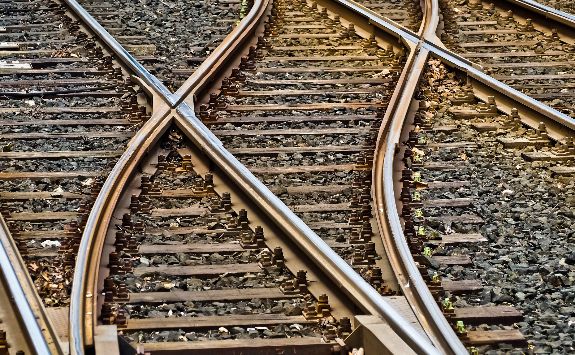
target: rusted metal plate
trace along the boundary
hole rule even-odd
[[[182,329],[205,328],[209,328],[225,326],[261,326],[285,324],[312,324],[317,323],[317,320],[308,320],[302,316],[286,316],[282,314],[252,314],[248,315],[205,316],[197,317],[163,318],[129,319],[126,330],[165,329]]]
[[[158,292],[151,292],[129,293],[129,303],[162,303],[171,302],[169,303],[191,301],[195,302],[218,301],[232,301],[258,299],[285,299],[301,297],[299,294],[291,295],[287,295],[280,291],[276,286],[272,288],[256,288],[234,289],[209,290],[201,291],[180,291]]]
[[[508,324],[523,320],[523,313],[511,306],[481,306],[477,307],[455,307],[454,319],[462,320],[467,324],[496,323],[499,324],[507,323]]]
[[[139,276],[152,273],[160,273],[175,276],[202,276],[227,274],[257,273],[261,271],[259,264],[255,263],[249,263],[245,264],[233,264],[211,265],[204,265],[182,266],[177,265],[173,266],[139,267],[134,268],[134,275]]]

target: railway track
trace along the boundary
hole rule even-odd
[[[565,114],[571,114],[567,91],[536,96],[569,75],[559,69],[571,56],[569,24],[550,16],[559,30],[551,32],[541,10],[518,10],[519,15],[493,15],[510,5],[500,2],[494,11],[473,0],[454,7],[443,1],[443,37],[453,49],[480,48],[473,56],[487,60],[481,65],[514,70],[488,73],[564,112],[556,111],[476,70],[464,59],[435,45],[439,8],[433,0],[416,6],[408,2],[356,4],[350,1],[256,1],[252,4],[223,2],[225,15],[245,17],[228,36],[201,37],[203,52],[186,61],[186,47],[157,42],[156,27],[142,37],[142,20],[136,16],[116,27],[109,3],[87,3],[88,13],[72,0],[66,0],[67,8],[51,1],[0,3],[8,13],[4,58],[45,63],[46,69],[8,62],[0,73],[13,76],[7,83],[22,90],[3,91],[7,130],[3,135],[6,165],[17,172],[4,185],[2,213],[17,244],[46,310],[39,318],[49,324],[66,318],[70,301],[69,341],[72,353],[116,351],[119,342],[141,352],[283,352],[333,353],[376,344],[392,352],[453,353],[524,350],[528,346],[543,351],[569,351],[569,302],[549,301],[541,318],[535,293],[553,301],[572,277],[569,202],[548,186],[537,190],[543,208],[518,211],[530,203],[524,192],[530,179],[573,189],[567,177],[573,173],[573,125]],[[492,41],[503,36],[539,41],[553,62],[537,60],[528,47],[518,44],[517,63],[488,63]],[[505,270],[507,264],[516,274],[537,271],[542,281],[533,291]],[[493,155],[505,162],[496,174],[500,185],[481,175]],[[151,42],[142,47],[159,51],[139,63],[134,38]],[[153,4],[159,16],[179,13],[179,4]],[[545,342],[540,336],[552,314],[560,320]],[[456,26],[476,26],[464,41],[455,40]],[[419,33],[418,37],[377,16],[378,12]],[[562,245],[552,248],[547,241],[557,229]],[[515,190],[518,200],[498,208],[499,190],[505,205]],[[522,85],[523,76],[552,81]],[[113,34],[109,35],[90,17],[90,10]],[[59,328],[59,342],[68,341],[65,326]],[[517,175],[517,165],[537,169]],[[529,212],[537,216],[537,224],[524,221]],[[552,224],[547,223],[552,212],[562,215]],[[529,252],[542,250],[544,256],[535,260]],[[20,113],[34,114],[34,121],[22,119]],[[135,5],[122,2],[120,11],[127,11]],[[551,72],[533,74],[534,66]],[[62,18],[73,13],[81,22]],[[201,28],[192,26],[181,39]],[[49,79],[53,88],[39,90]],[[480,193],[470,187],[486,186]]]
[[[154,75],[160,79],[169,90],[175,91],[194,71],[248,12],[250,6],[248,2],[226,0],[211,2],[200,1],[192,2],[169,2],[156,1],[142,3],[138,1],[128,0],[114,3],[82,1],[81,5],[141,63]],[[191,24],[188,19],[195,19]]]
[[[470,1],[461,6],[457,2],[447,0],[440,2],[444,20],[444,28],[441,38],[447,46],[467,59],[482,66],[483,70],[493,77],[560,111],[573,117],[571,66],[573,59],[573,39],[572,28],[551,20],[547,21],[538,14],[520,9],[515,10],[513,4],[505,1],[493,3],[478,1]]]
[[[3,217],[25,263],[39,295],[51,316],[66,323],[75,256],[87,215],[104,177],[114,164],[132,135],[147,117],[144,105],[139,105],[137,90],[111,56],[103,51],[94,38],[86,33],[75,19],[68,17],[62,5],[49,1],[4,2],[0,5],[3,11],[1,39],[3,43],[0,68],[1,106],[0,113],[2,124],[0,163],[2,167],[0,200]],[[66,329],[60,328],[60,335],[67,338]]]

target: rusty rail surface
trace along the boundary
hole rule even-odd
[[[0,278],[6,286],[5,292],[10,295],[14,309],[14,314],[20,319],[21,327],[26,330],[27,334],[18,335],[26,338],[26,342],[30,350],[37,354],[64,354],[62,347],[47,314],[42,302],[37,294],[35,287],[27,271],[26,265],[20,256],[19,252],[14,240],[11,236],[4,219],[0,214]],[[17,329],[8,329],[8,331],[17,331]]]

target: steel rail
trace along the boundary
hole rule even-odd
[[[37,294],[36,289],[29,275],[25,264],[20,255],[3,217],[0,215],[0,271],[7,287],[7,291],[13,299],[14,305],[16,306],[23,328],[26,329],[27,334],[23,334],[29,344],[30,348],[36,354],[62,354],[64,353],[58,338],[50,321],[42,302]]]
[[[75,0],[63,0],[72,11],[74,15],[78,17],[110,50],[114,52],[115,57],[121,61],[128,68],[141,80],[147,85],[155,90],[156,94],[161,96],[165,102],[169,102],[173,106],[176,100],[174,96],[157,77],[153,75],[126,50],[96,19]]]
[[[436,0],[425,0],[423,22],[419,32],[420,38],[419,42],[410,56],[409,69],[401,85],[400,94],[392,99],[385,114],[384,121],[389,121],[389,127],[380,129],[374,153],[373,184],[372,194],[376,208],[376,217],[379,228],[382,233],[385,247],[393,269],[404,294],[422,326],[436,347],[444,354],[467,354],[468,352],[448,322],[428,288],[414,260],[404,234],[398,211],[395,190],[397,180],[394,168],[397,147],[401,136],[412,101],[430,54],[429,50],[422,48],[424,38],[436,41],[436,31],[439,19],[439,8]]]
[[[560,112],[553,108],[515,89],[504,83],[489,76],[476,67],[470,61],[447,49],[438,44],[436,38],[422,38],[423,43],[421,47],[431,52],[434,56],[468,74],[473,78],[505,96],[510,98],[518,103],[535,111],[549,119],[556,122],[560,125],[575,130],[575,120],[569,116]],[[388,21],[380,15],[372,11],[362,11],[362,6],[356,3],[352,0],[331,0],[351,9],[358,9],[358,13],[373,25],[377,25],[379,28],[386,29],[398,35],[402,33],[408,33],[411,31],[400,28],[396,28]],[[405,39],[414,43],[419,43],[420,39],[409,34]],[[439,9],[435,11],[439,15]]]
[[[575,28],[575,15],[565,12],[549,6],[545,5],[533,0],[503,0],[510,3],[524,8],[531,11],[536,11],[545,16],[552,19]]]
[[[126,152],[114,168],[115,173],[125,174],[131,170],[126,168],[128,164],[136,164],[136,155],[145,153],[145,149],[136,149],[152,142],[149,140],[160,133],[170,123],[171,117],[169,108],[184,98],[183,94],[179,96],[163,95],[164,91],[161,83],[157,80],[148,78],[145,82],[159,94],[168,106],[163,112],[152,119],[139,132],[130,143]],[[85,259],[91,246],[90,244],[94,242],[93,235],[93,231],[97,229],[96,222],[100,217],[96,216],[101,209],[94,208],[89,219],[90,225],[85,231],[83,238],[79,255],[84,255],[79,260],[75,275],[73,289],[73,300],[79,296],[81,300],[85,295],[92,297],[95,293],[85,293],[84,285],[82,282],[78,284],[75,282],[80,281],[86,282],[85,278],[81,274],[83,270],[90,270],[90,268],[86,268],[86,260],[79,261]],[[353,2],[344,0],[332,0],[342,4],[366,17],[369,22],[389,33],[394,34],[406,42],[410,42],[415,43],[419,41],[418,37],[408,30],[400,28],[391,22],[384,20],[374,13]],[[71,308],[71,338],[71,352],[80,354],[84,352],[83,344],[85,334],[83,334],[83,326],[78,325],[93,326],[94,323],[89,324],[84,324],[85,309],[81,303],[72,302],[75,304]],[[106,182],[103,189],[96,202],[101,208],[106,204],[111,209],[116,206],[118,196],[112,191],[121,191],[114,182],[115,176],[111,175]],[[134,58],[117,43],[112,41],[113,46],[111,47],[115,53],[125,63],[133,63],[127,66],[135,72],[137,76],[149,74]],[[198,132],[204,131],[207,135],[209,131],[205,126],[201,129],[199,129],[203,124],[195,116],[192,109],[187,104],[183,103],[178,111],[185,119],[189,124],[195,120],[198,125]],[[422,47],[430,50],[431,52],[447,61],[450,60],[448,55],[443,52],[451,53],[436,47],[433,43],[426,41]],[[263,197],[270,193],[266,189],[260,190],[261,186],[256,185],[252,186],[246,185],[247,190],[261,193]],[[465,70],[465,68],[472,69],[470,64],[464,60],[460,60],[456,62]],[[223,149],[217,138],[213,143],[216,149]],[[245,168],[240,164],[237,171],[242,174],[246,173]],[[115,202],[108,201],[105,196],[113,196],[112,201],[115,197]],[[98,26],[90,26],[98,35]],[[505,84],[500,83],[504,89],[510,89]],[[75,3],[75,0],[64,0],[68,3]],[[239,35],[240,31],[234,31],[233,35]],[[100,229],[106,228],[107,224],[103,224]],[[428,344],[422,345],[429,351]],[[552,113],[558,113],[557,111],[550,109]],[[218,51],[218,55],[224,55],[224,54]],[[296,222],[293,227],[299,227]],[[92,17],[88,13],[86,18]],[[234,48],[228,47],[228,51]],[[72,326],[77,325],[76,329]]]
[[[213,78],[218,70],[231,61],[235,53],[242,50],[243,44],[250,40],[250,37],[256,30],[261,21],[268,10],[271,0],[261,0],[255,1],[249,13],[241,20],[239,24],[210,55],[194,72],[175,93],[176,100],[175,107],[188,98],[195,99],[195,93],[203,88],[210,82],[209,78]]]
[[[243,191],[257,197],[262,208],[277,217],[275,221],[287,231],[299,232],[300,238],[294,237],[298,244],[326,270],[338,284],[344,286],[347,293],[357,300],[358,306],[371,313],[381,315],[414,351],[423,354],[434,354],[438,353],[431,343],[417,334],[414,328],[402,317],[358,274],[268,189],[225,149],[221,143],[196,116],[189,105],[182,103],[177,110],[182,117],[177,123],[192,136],[192,140],[198,144],[221,168],[235,179],[241,179]],[[94,295],[97,281],[94,272],[99,266],[100,255],[96,255],[101,249],[111,214],[117,203],[119,196],[140,156],[166,128],[171,121],[164,118],[151,118],[130,143],[126,153],[122,156],[104,185],[96,201],[85,230],[79,252],[83,257],[78,260],[74,279],[71,312],[71,354],[84,354],[86,341],[90,342],[95,321]],[[223,53],[217,52],[207,61],[220,61]],[[205,82],[204,78],[197,75],[197,83]],[[204,65],[210,69],[216,64]],[[86,276],[87,270],[93,276]]]

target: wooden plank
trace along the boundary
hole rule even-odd
[[[249,339],[197,341],[177,342],[148,342],[144,344],[140,343],[132,343],[133,348],[141,347],[146,352],[165,355],[173,352],[174,354],[183,352],[192,353],[196,355],[210,355],[214,354],[223,355],[254,354],[274,354],[278,353],[287,354],[303,354],[326,355],[333,355],[332,351],[333,343],[324,343],[320,337],[293,337],[289,338],[261,338]]]
[[[467,207],[473,205],[475,200],[471,198],[451,198],[449,199],[442,199],[424,200],[422,205],[426,208],[432,208],[453,207]]]
[[[251,172],[255,174],[264,175],[292,174],[295,173],[318,172],[334,172],[343,171],[366,170],[364,169],[358,169],[355,164],[343,164],[339,165],[334,165],[312,166],[305,166],[271,167],[248,167]]]
[[[45,221],[68,220],[75,220],[79,216],[79,212],[59,212],[49,211],[47,212],[19,212],[10,214],[9,219],[15,221]]]
[[[468,181],[449,181],[443,182],[445,181],[432,181],[428,182],[424,183],[427,184],[426,188],[429,189],[458,189],[458,188],[470,186],[470,182]]]
[[[299,110],[303,111],[308,110],[323,110],[346,109],[350,109],[371,108],[373,109],[386,106],[386,104],[373,102],[372,103],[360,102],[347,102],[343,103],[337,102],[321,102],[323,103],[300,104],[288,104],[284,105],[272,104],[239,105],[230,105],[225,109],[228,111],[244,112],[259,111],[282,111]]]
[[[337,39],[339,35],[338,33],[332,33],[324,34],[326,33],[322,34],[280,34],[276,37],[278,38],[285,39]]]
[[[314,193],[342,193],[351,191],[352,185],[305,185],[301,186],[271,187],[270,191],[277,195],[281,194],[286,193],[290,195],[307,194]]]
[[[166,218],[170,217],[189,216],[200,216],[208,211],[208,209],[203,207],[187,207],[189,208],[171,209],[151,209],[151,216],[153,217]]]
[[[449,292],[454,295],[463,294],[473,293],[481,291],[484,288],[479,280],[442,280],[442,286],[444,290]]]
[[[32,192],[0,192],[0,200],[21,200],[44,199],[42,200],[51,199],[80,199],[84,198],[89,197],[89,195],[73,193],[65,192],[34,191]]]
[[[432,256],[432,259],[439,264],[444,266],[453,265],[467,265],[472,264],[470,257],[467,255],[455,255],[451,256]]]
[[[489,241],[479,233],[471,233],[467,234],[457,233],[453,233],[455,234],[443,235],[442,234],[441,239],[437,240],[430,240],[426,241],[426,243],[438,245],[442,244],[445,245],[473,243],[485,242]]]
[[[575,167],[571,166],[554,166],[549,168],[553,173],[553,174],[561,176],[567,176],[575,174]]]
[[[271,48],[270,52],[283,51],[303,51],[334,50],[361,50],[365,49],[361,46],[353,45],[339,45],[341,46],[333,45],[319,45],[315,46],[295,45],[290,46],[275,46]]]
[[[140,276],[152,273],[159,273],[174,276],[204,276],[226,274],[233,274],[256,273],[262,271],[258,263],[248,263],[246,264],[233,264],[211,265],[204,265],[182,266],[177,265],[171,266],[161,265],[163,266],[145,267],[138,267],[134,268],[134,276]]]
[[[135,330],[144,330],[148,329],[152,330],[161,329],[202,329],[226,326],[230,327],[235,326],[268,326],[284,324],[312,324],[317,323],[317,320],[308,320],[301,316],[286,316],[282,314],[250,314],[248,315],[203,316],[199,317],[147,318],[143,319],[129,319],[127,326],[124,330],[132,331]]]
[[[296,213],[303,213],[326,212],[335,212],[351,210],[349,203],[340,203],[338,204],[321,204],[299,205],[289,206],[292,211]]]
[[[427,144],[427,147],[432,148],[450,149],[453,148],[475,148],[479,147],[479,144],[475,142],[443,142],[441,143],[431,143]]]
[[[210,229],[198,227],[174,227],[170,228],[166,227],[167,228],[146,228],[146,235],[165,235],[163,234],[172,235],[177,235],[194,234],[198,235],[211,234],[215,234],[234,235],[239,232],[234,232],[223,229]]]
[[[444,223],[454,223],[475,224],[479,224],[484,223],[484,220],[480,217],[475,215],[471,215],[463,214],[464,215],[459,215],[455,216],[447,215],[434,217],[434,216],[427,217],[428,220],[436,220],[440,221]]]
[[[132,125],[136,124],[126,119],[72,119],[74,120],[66,119],[55,120],[0,120],[0,125],[7,126],[50,126],[54,125],[59,126],[75,126],[106,125]]]
[[[470,42],[458,43],[457,46],[464,48],[477,48],[498,47],[503,47],[507,48],[512,47],[524,47],[537,45],[540,42],[536,41],[501,41],[496,42]]]
[[[0,180],[12,180],[29,179],[33,180],[46,179],[66,179],[85,178],[103,176],[107,172],[101,171],[66,171],[62,172],[0,172]]]
[[[575,158],[575,154],[570,154],[558,155],[548,151],[536,151],[532,152],[522,152],[521,155],[525,160],[530,161],[536,161],[557,162],[564,162],[573,161]]]
[[[187,243],[185,244],[144,244],[139,246],[138,253],[141,254],[164,254],[187,253],[217,253],[240,252],[246,251],[239,243]]]
[[[195,302],[232,301],[258,299],[287,299],[300,297],[300,295],[287,295],[280,291],[278,287],[266,288],[260,288],[226,289],[217,290],[191,291],[148,292],[129,293],[129,303],[170,303],[191,301]]]
[[[267,129],[259,130],[261,129],[249,130],[211,130],[217,136],[250,136],[273,135],[328,135],[351,134],[367,134],[373,130],[368,127],[364,127],[362,128],[333,128],[303,129]]]
[[[0,134],[0,140],[6,139],[15,140],[49,139],[73,139],[96,138],[120,138],[118,139],[126,138],[124,139],[131,138],[136,132],[125,131],[127,132],[112,132],[92,131],[94,132],[60,133],[20,133]]]
[[[456,170],[460,169],[461,165],[465,165],[468,164],[468,161],[453,161],[451,162],[425,162],[423,165],[424,168],[428,170]]]
[[[228,148],[229,152],[234,155],[274,155],[284,153],[331,153],[335,152],[350,153],[356,153],[370,149],[360,145],[350,145],[336,146],[330,145],[328,146],[304,146],[282,147],[263,147],[241,148]]]
[[[472,331],[468,331],[466,335],[462,340],[465,344],[478,346],[483,345],[497,344],[504,343],[526,343],[526,339],[520,331],[516,329],[506,329],[504,330],[496,330],[482,331],[476,330]]]
[[[563,56],[568,54],[567,52],[559,51],[547,51],[543,53],[537,53],[533,51],[525,51],[523,52],[501,52],[479,53],[465,53],[459,54],[465,58],[516,58],[531,57],[554,56]]]
[[[28,112],[33,113],[62,114],[67,113],[78,114],[94,114],[113,113],[117,113],[121,112],[121,108],[117,107],[10,107],[6,108],[0,108],[0,114],[23,113]]]
[[[560,61],[538,62],[528,62],[523,61],[515,63],[487,63],[481,64],[482,67],[489,68],[508,68],[512,69],[517,68],[534,68],[557,67],[572,67],[573,62],[567,61]]]
[[[122,155],[123,151],[59,151],[37,152],[0,152],[0,159],[54,159],[77,158],[113,158],[118,157]]]
[[[519,137],[515,138],[511,138],[501,137],[502,138],[497,138],[497,142],[501,143],[505,148],[519,148],[530,147],[543,146],[548,144],[551,142],[547,139],[531,139]]]
[[[463,320],[465,324],[480,324],[484,323],[509,324],[523,320],[523,316],[522,312],[511,306],[481,306],[477,307],[456,307],[455,309],[454,318],[458,320]]]
[[[390,72],[398,72],[398,70],[396,69],[389,68],[385,66],[363,66],[358,68],[340,67],[310,67],[312,68],[304,67],[280,67],[276,68],[260,67],[257,68],[257,72],[264,73],[291,73],[289,74],[298,73],[355,73],[376,72],[380,72],[386,70]]]
[[[390,82],[394,79],[387,77],[381,78],[354,78],[332,79],[291,79],[263,80],[252,80],[250,79],[246,80],[246,83],[256,85],[262,85],[266,86],[277,85],[300,85],[304,84],[325,85],[346,85],[385,84]]]
[[[289,121],[290,123],[301,122],[335,122],[342,121],[340,122],[355,121],[372,121],[376,119],[375,115],[367,115],[351,114],[346,116],[336,115],[328,115],[300,116],[302,115],[294,116],[285,116],[281,115],[267,116],[244,116],[222,117],[217,119],[217,121],[208,121],[204,122],[207,126],[221,125],[229,123],[241,124],[283,122]]]
[[[67,231],[61,230],[49,230],[45,231],[39,230],[35,230],[31,231],[21,231],[12,234],[15,239],[60,239],[67,238],[71,236]]]
[[[316,96],[339,95],[367,95],[382,91],[380,87],[371,87],[369,88],[364,88],[351,90],[347,89],[330,89],[326,90],[322,89],[298,90],[266,90],[250,91],[240,90],[234,97],[265,97],[288,96]]]
[[[323,61],[373,61],[380,59],[376,56],[363,55],[335,56],[325,55],[327,56],[273,56],[265,57],[261,62],[271,62],[286,61],[295,62],[302,61],[306,62]]]

